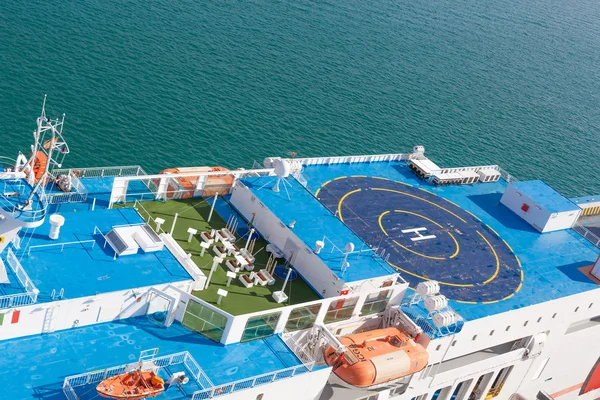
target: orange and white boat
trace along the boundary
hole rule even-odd
[[[212,167],[194,167],[172,168],[166,169],[160,172],[160,174],[196,173],[203,172],[223,172],[223,174],[207,176],[203,186],[202,197],[208,197],[212,196],[216,193],[223,195],[229,194],[234,181],[234,175],[228,174],[229,170],[220,166]],[[176,192],[179,198],[189,198],[194,195],[198,179],[197,175],[190,177],[184,177],[174,178],[180,187],[178,188],[173,185],[169,185],[167,192],[167,198],[173,198]],[[158,185],[159,182],[154,183]]]
[[[164,380],[156,375],[153,371],[144,371],[136,370],[130,372],[118,375],[105,379],[97,385],[96,390],[101,397],[112,399],[117,399],[138,400],[155,397],[165,390]]]
[[[421,370],[428,364],[428,354],[424,347],[417,343],[413,339],[398,328],[392,327],[350,335],[340,338],[340,342],[348,349],[340,354],[332,345],[325,350],[324,357],[327,365],[332,366],[336,376],[349,385],[357,387],[369,387],[398,379],[415,373]]]

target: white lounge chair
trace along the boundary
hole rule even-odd
[[[239,279],[241,282],[246,288],[250,288],[254,286],[252,279],[250,279],[248,275],[243,274],[239,274]]]
[[[267,284],[269,285],[273,285],[275,282],[275,280],[271,274],[265,269],[262,269],[258,272],[261,274],[267,279]]]

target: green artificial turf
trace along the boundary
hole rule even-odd
[[[208,289],[192,292],[195,296],[233,315],[239,315],[278,308],[292,304],[297,304],[320,299],[318,295],[299,277],[287,284],[285,291],[289,298],[288,302],[277,304],[270,295],[275,291],[280,291],[284,280],[275,277],[276,283],[271,286],[254,286],[248,289],[243,286],[239,279],[234,279],[229,287],[226,286],[227,278],[226,274],[227,268],[224,261],[214,272]],[[215,211],[209,224],[207,221],[211,206],[202,198],[181,200],[155,201],[141,203],[144,209],[155,218],[159,217],[165,220],[163,231],[170,232],[174,215],[178,212],[178,217],[173,234],[174,238],[185,251],[192,254],[192,259],[208,278],[214,255],[212,244],[202,257],[199,232],[225,228],[226,223]],[[256,259],[254,272],[264,268],[269,258],[269,254],[264,249],[268,242],[261,238],[255,242],[254,249]],[[217,306],[217,291],[220,288],[228,291],[228,296]],[[188,234],[187,230],[191,227],[199,231],[188,244]],[[245,244],[245,240],[238,237],[236,243],[241,249]],[[143,210],[138,210],[143,218],[147,218]],[[239,216],[239,224],[245,224],[244,220]],[[245,271],[237,274],[243,273],[249,276],[250,272]]]

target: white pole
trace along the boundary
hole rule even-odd
[[[96,202],[96,198],[94,198],[93,201],[91,210],[94,211]]]
[[[220,257],[217,257],[213,258],[213,262],[206,284],[205,289],[208,289],[213,273],[216,269],[219,263],[220,264],[223,260],[224,259]]]
[[[175,213],[174,220],[173,220],[170,232],[170,235],[172,238],[173,234],[175,227],[178,216],[178,213]]]
[[[215,205],[217,200],[218,194],[218,192],[216,192],[214,197],[213,202],[211,206],[211,209],[208,218],[207,222],[210,222],[211,220]]]
[[[293,268],[289,267],[288,272],[284,281],[284,283],[282,287],[281,292],[284,292],[290,276]]]
[[[247,250],[252,237],[255,230],[253,229],[255,228],[252,228],[249,233],[249,235],[246,243],[244,249]]]

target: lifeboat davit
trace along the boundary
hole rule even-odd
[[[332,345],[324,351],[324,357],[327,365],[332,366],[336,376],[349,385],[357,387],[368,387],[399,379],[422,370],[428,363],[428,354],[424,347],[417,343],[413,339],[398,328],[392,327],[350,335],[340,338],[340,342],[348,349],[340,354]]]
[[[212,167],[195,167],[173,168],[166,169],[160,172],[160,174],[196,173],[209,172],[223,172],[223,175],[207,176],[202,193],[203,198],[212,196],[217,192],[221,195],[229,194],[234,181],[234,176],[226,173],[230,170],[220,166]],[[183,193],[180,192],[178,198],[189,198],[193,196],[197,185],[198,177],[184,177],[176,178],[177,183],[181,186],[178,188],[169,184],[167,198],[172,198],[177,191],[183,189]],[[154,183],[158,186],[158,181]]]
[[[142,371],[137,370],[130,372],[114,376],[106,379],[96,386],[96,390],[101,397],[112,399],[117,399],[138,400],[155,397],[164,391],[165,387],[163,379],[159,377],[152,371]]]

